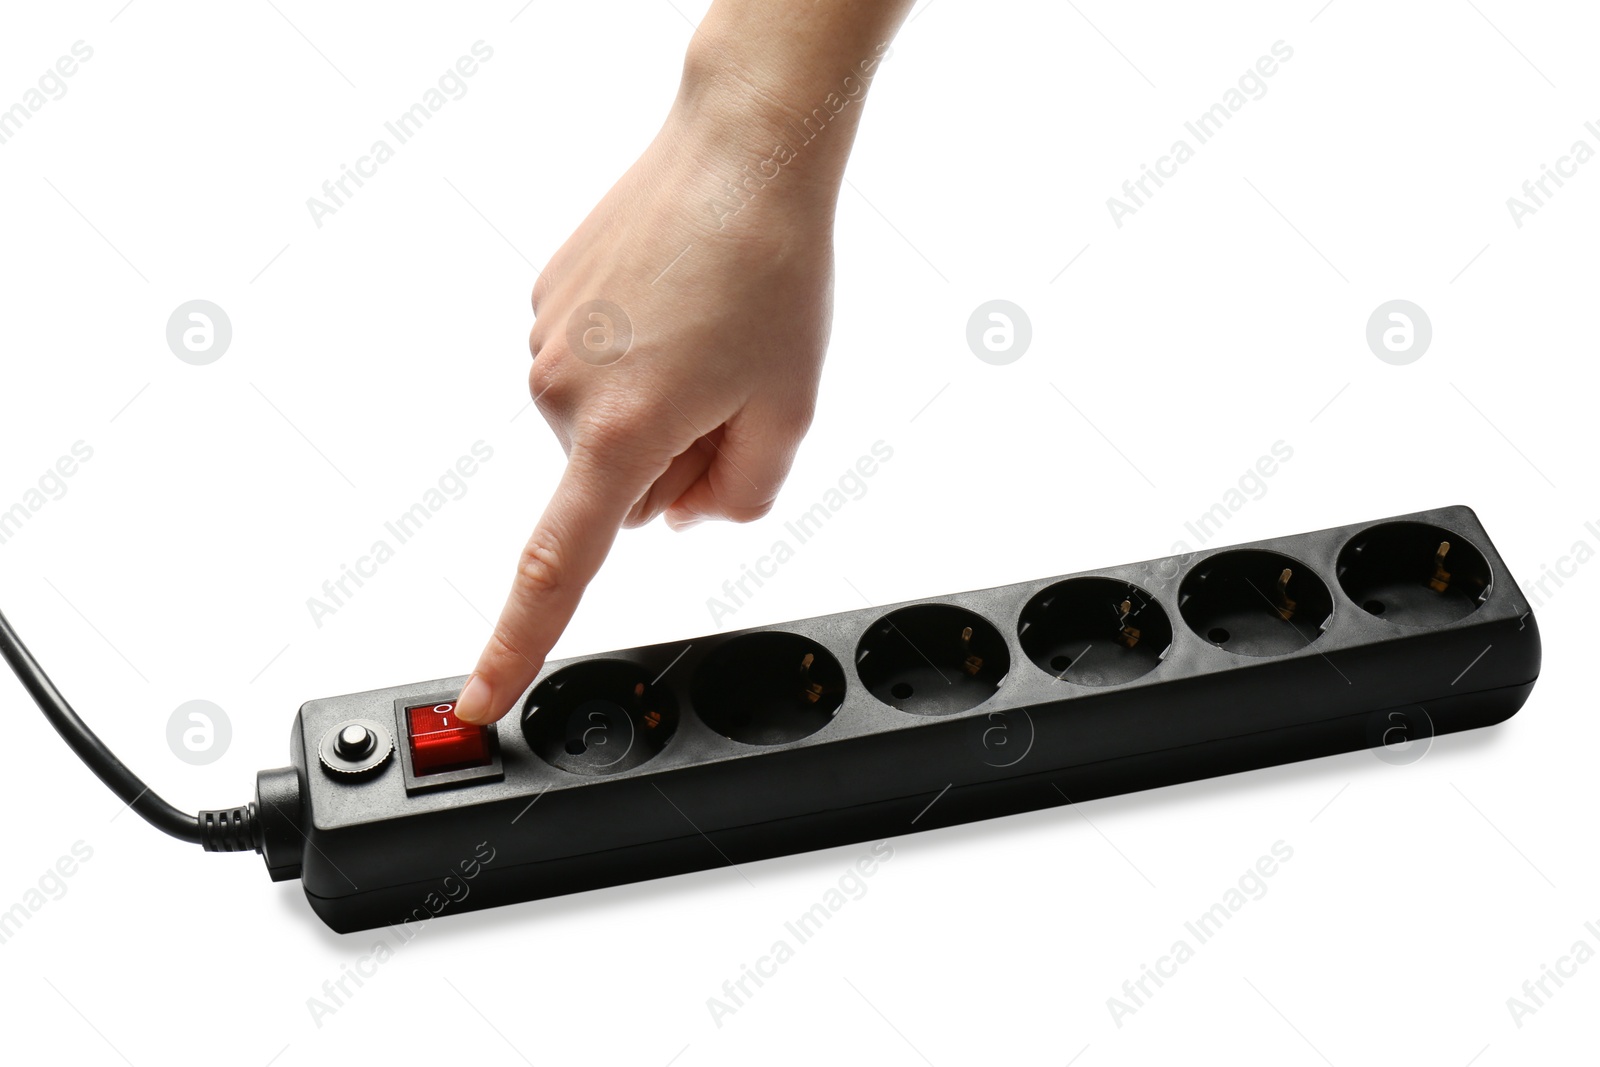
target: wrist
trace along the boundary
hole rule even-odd
[[[730,26],[717,23],[714,9],[691,41],[672,117],[680,126],[717,144],[716,155],[742,172],[744,167],[773,181],[781,174],[816,194],[837,197],[869,87],[889,47],[888,40],[855,48],[859,56],[836,49],[823,53],[812,48],[779,45],[747,25]]]

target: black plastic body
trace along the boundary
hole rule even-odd
[[[262,774],[268,865],[276,879],[301,875],[311,907],[335,930],[350,931],[905,833],[1499,723],[1518,711],[1539,673],[1540,643],[1529,605],[1470,508],[1451,508],[964,593],[550,663],[539,682],[576,663],[623,660],[655,679],[650,699],[671,702],[676,727],[654,755],[625,769],[580,774],[554,766],[533,749],[515,712],[496,724],[501,776],[410,794],[398,760],[364,781],[336,781],[316,761],[317,739],[347,718],[394,719],[396,707],[455,692],[464,679],[448,679],[311,701],[296,716],[291,744],[298,808],[287,768]],[[718,681],[701,670],[728,671],[727,645],[766,631],[801,635],[842,667],[842,692],[829,683],[813,714],[802,697],[782,723],[820,714],[820,729],[794,740],[754,745],[716,732],[696,711]],[[1090,591],[1088,643],[1128,641],[1085,684],[1039,663],[1041,636],[1018,637],[1019,619],[1042,619],[1039,594],[1074,576],[1114,579]],[[920,712],[886,704],[862,679],[873,671],[884,693],[883,658],[922,615],[900,616],[901,628],[881,624],[892,611],[920,605],[954,605],[992,625],[967,634],[936,612],[921,644],[943,650],[924,658],[947,683]],[[1372,613],[1384,607],[1371,592],[1392,577],[1379,550],[1405,542],[1406,561],[1394,599],[1424,614],[1443,602],[1424,595],[1432,571],[1460,618],[1409,623]],[[1262,596],[1263,619],[1249,617],[1251,597],[1229,602],[1210,626],[1205,588],[1222,588],[1239,547],[1279,554],[1291,562],[1287,586],[1271,557],[1253,556],[1243,589]],[[1372,533],[1400,521],[1436,527],[1449,537],[1449,555],[1418,562],[1416,540]],[[836,680],[819,654],[808,665],[780,663],[780,685]],[[936,703],[961,688],[996,683],[992,695],[964,711]],[[713,719],[728,733],[773,741],[772,733],[730,728],[725,690]],[[1163,651],[1126,635],[1130,618],[1139,634],[1171,635]],[[1344,591],[1340,571],[1362,587],[1365,607]],[[1124,583],[1148,597],[1148,604],[1119,600]],[[1219,632],[1255,653],[1242,654],[1218,643]],[[1265,643],[1234,636],[1260,624]]]

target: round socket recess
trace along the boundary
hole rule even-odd
[[[1371,527],[1352,536],[1338,555],[1337,580],[1348,597],[1370,614],[1399,625],[1442,625],[1465,618],[1489,596],[1493,579],[1486,558],[1470,541],[1441,527],[1415,522],[1392,522]]]
[[[676,702],[670,690],[653,683],[653,673],[632,662],[604,659],[584,661],[560,669],[535,687],[522,714],[521,727],[530,746],[543,760],[562,770],[585,775],[606,775],[633,769],[658,754],[674,733],[678,719]]]
[[[961,607],[943,604],[919,604],[898,609],[875,622],[858,641],[855,666],[862,683],[877,699],[902,711],[926,715],[952,715],[975,707],[998,691],[1009,670],[1009,652],[1003,635],[982,616]]]
[[[1171,624],[1164,610],[1148,593],[1129,582],[1103,577],[1082,577],[1055,583],[1031,598],[1019,617],[1019,639],[1025,653],[1039,668],[1062,680],[1086,686],[1110,686],[1132,681],[1150,671],[1161,661],[1172,639]]]
[[[817,642],[796,634],[774,631],[735,636],[706,657],[696,669],[691,686],[691,701],[700,718],[714,731],[737,742],[754,745],[778,745],[805,738],[830,723],[844,700],[846,684],[844,672],[837,659]]]
[[[1299,651],[1318,638],[1332,613],[1332,597],[1327,587],[1308,565],[1275,552],[1245,549],[1221,552],[1198,563],[1186,575],[1179,589],[1180,612],[1190,628],[1206,642],[1238,654],[1252,656],[1275,656]]]

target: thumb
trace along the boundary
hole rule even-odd
[[[716,452],[705,474],[685,491],[664,514],[667,524],[681,530],[707,518],[746,522],[765,516],[771,509],[788,474],[804,432],[804,424],[787,411],[761,412],[748,408],[727,423],[720,445],[713,442]]]

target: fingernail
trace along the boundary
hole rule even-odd
[[[475,672],[466,682],[456,702],[456,718],[462,722],[472,724],[479,723],[489,715],[491,710],[492,691],[488,682]]]
[[[703,523],[703,519],[694,519],[678,522],[669,522],[668,525],[674,532],[683,532],[691,529]]]

